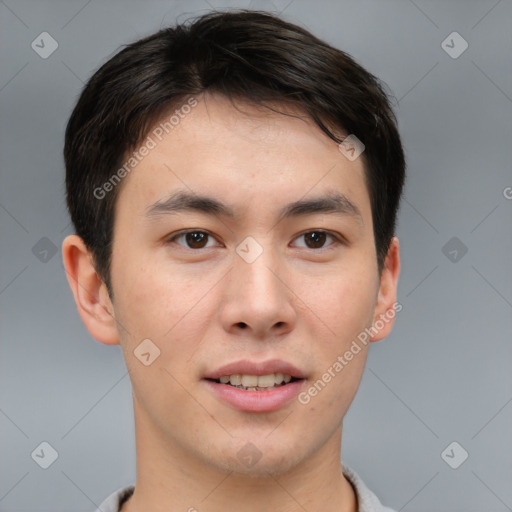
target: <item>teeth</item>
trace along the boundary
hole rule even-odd
[[[254,387],[258,386],[258,378],[257,376],[249,375],[242,375],[242,385],[245,387]]]
[[[234,374],[229,377],[230,379],[230,383],[233,385],[241,385],[242,383],[242,376],[238,374]]]
[[[257,377],[257,386],[267,388],[274,387],[275,383],[275,375],[273,374],[268,374],[270,375],[265,375]]]
[[[270,374],[260,376],[243,374],[245,375],[237,374],[223,376],[219,379],[222,384],[230,384],[233,386],[238,386],[246,388],[273,388],[274,386],[278,386],[284,383],[286,384],[291,381],[291,375],[280,373]]]

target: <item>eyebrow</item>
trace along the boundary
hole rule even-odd
[[[212,197],[204,196],[181,191],[172,194],[164,200],[159,200],[145,209],[145,217],[151,219],[186,211],[192,211],[233,219],[237,218],[235,211],[229,206]],[[363,225],[363,217],[358,207],[343,194],[339,193],[332,193],[310,199],[301,199],[286,205],[281,209],[278,215],[278,221],[292,217],[316,214],[333,214],[346,217],[354,217]]]

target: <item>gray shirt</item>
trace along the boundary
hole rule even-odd
[[[343,473],[355,489],[359,505],[358,512],[396,512],[390,508],[384,507],[376,496],[369,490],[356,472],[343,465]],[[120,507],[132,494],[134,490],[134,485],[130,485],[122,488],[110,495],[100,506],[95,512],[119,512]]]

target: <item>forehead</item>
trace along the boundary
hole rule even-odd
[[[264,199],[269,207],[282,200],[288,202],[310,195],[320,196],[322,192],[341,193],[359,205],[363,217],[370,206],[365,183],[362,157],[351,162],[341,154],[336,143],[320,130],[316,124],[300,112],[284,105],[276,106],[281,113],[247,103],[237,101],[235,105],[223,95],[203,95],[191,101],[185,100],[153,127],[139,148],[146,146],[149,150],[139,151],[137,163],[124,180],[116,205],[116,216],[124,209],[123,204],[129,204],[132,213],[136,211],[139,216],[150,206],[178,188],[191,194],[222,197],[223,202],[243,210],[252,206],[262,208]]]

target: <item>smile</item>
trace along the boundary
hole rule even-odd
[[[263,391],[277,388],[287,384],[293,380],[296,380],[290,374],[277,373],[273,374],[261,375],[236,374],[228,375],[220,377],[216,382],[229,385],[238,389],[242,389],[250,391]]]

